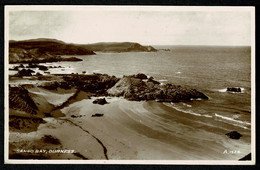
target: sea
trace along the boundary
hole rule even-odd
[[[168,115],[164,115],[164,118],[171,119],[171,114],[178,110],[178,116],[185,117],[198,124],[197,128],[207,127],[207,131],[213,131],[217,128],[220,134],[225,135],[226,132],[237,131],[244,136],[240,139],[249,146],[251,143],[251,127],[252,123],[251,116],[251,100],[251,47],[198,46],[153,46],[160,51],[153,52],[102,53],[98,52],[94,55],[80,56],[75,56],[84,60],[80,62],[65,62],[49,63],[43,64],[49,66],[60,66],[63,68],[52,68],[47,71],[51,73],[41,73],[46,74],[62,74],[75,73],[82,74],[103,73],[120,77],[124,75],[131,75],[141,73],[151,76],[156,80],[163,84],[170,83],[196,89],[204,93],[210,99],[206,100],[199,99],[176,103],[162,103],[163,107]],[[241,87],[242,93],[227,92],[227,87]],[[10,64],[10,68],[18,64]]]

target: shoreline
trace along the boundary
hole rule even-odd
[[[248,154],[249,146],[241,140],[236,141],[228,138],[222,133],[213,133],[203,128],[199,128],[193,125],[189,125],[178,119],[169,119],[167,124],[162,123],[167,119],[159,114],[155,115],[154,114],[162,111],[161,103],[153,102],[142,102],[128,101],[124,99],[115,97],[107,98],[108,104],[102,105],[95,105],[91,102],[97,98],[93,97],[90,99],[85,99],[76,102],[62,109],[66,117],[52,118],[43,118],[46,123],[40,125],[37,131],[27,134],[35,134],[36,141],[47,134],[59,139],[62,145],[58,147],[64,149],[73,150],[88,159],[94,160],[105,159],[104,150],[104,146],[106,149],[107,159],[112,160],[204,160],[237,160]],[[224,154],[225,148],[230,148],[227,150],[233,150],[240,149],[241,154]],[[105,114],[104,116],[95,118],[90,116],[96,112]],[[171,112],[173,115],[184,114],[177,111]],[[57,155],[48,154],[53,159],[57,159]],[[45,149],[51,149],[53,146],[46,146]],[[69,154],[60,154],[60,156],[69,156]],[[204,134],[208,139],[203,139]],[[19,140],[16,133],[16,141]],[[24,136],[22,140],[27,140]],[[193,129],[196,128],[196,134]],[[31,142],[34,140],[27,139]],[[156,112],[153,108],[157,108]],[[81,159],[75,157],[73,159]],[[11,132],[11,137],[14,135]],[[77,117],[70,117],[73,115]],[[102,145],[98,142],[102,142]]]
[[[21,127],[18,131],[11,130],[9,135],[10,149],[10,158],[16,158],[25,159],[29,157],[37,159],[56,159],[113,160],[206,160],[210,159],[215,160],[237,160],[247,155],[250,151],[250,143],[244,140],[247,135],[238,140],[231,139],[224,134],[234,130],[228,126],[222,129],[219,122],[210,121],[206,123],[207,118],[201,118],[197,116],[183,113],[154,100],[145,100],[146,98],[131,96],[127,99],[127,90],[131,87],[137,88],[136,92],[144,96],[138,89],[142,87],[146,87],[148,92],[150,87],[165,88],[180,88],[180,93],[184,95],[185,93],[197,95],[197,91],[193,89],[182,88],[181,86],[167,85],[159,85],[157,81],[145,77],[146,75],[141,74],[130,76],[125,76],[121,79],[111,76],[99,74],[87,75],[69,75],[62,75],[40,76],[42,80],[49,80],[54,82],[45,83],[36,85],[22,85],[15,88],[25,91],[28,90],[28,94],[35,103],[38,109],[35,116],[40,118],[45,123],[37,123],[31,114],[26,113],[30,120],[25,120],[17,115],[15,121],[25,124],[26,128]],[[74,152],[69,154],[56,153],[48,154],[39,154],[40,158],[36,154],[18,153],[14,150],[21,146],[29,149],[36,148],[46,150],[74,150]],[[93,104],[94,99],[105,97],[107,104],[101,105],[97,104]],[[240,154],[228,154],[224,153],[227,148],[231,150],[239,149]],[[31,122],[35,122],[36,129],[27,131],[33,123]],[[18,110],[28,109],[26,102],[21,108],[15,108]],[[99,114],[101,117],[93,117],[94,114]],[[10,93],[17,95],[19,101],[19,93]],[[145,86],[150,81],[152,84]],[[123,86],[124,92],[120,91]],[[48,145],[44,144],[47,140]],[[16,114],[10,113],[10,116]]]

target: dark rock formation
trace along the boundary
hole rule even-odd
[[[18,73],[14,75],[19,77],[28,76],[32,76],[31,72],[32,73],[34,73],[34,71],[29,69],[23,69],[19,71],[18,72]]]
[[[50,62],[69,61],[82,61],[81,59],[74,57],[66,58],[62,58],[62,57],[52,53],[50,53],[46,51],[42,51],[38,49],[33,49],[15,48],[11,48],[10,46],[9,51],[9,63],[43,63]],[[32,68],[34,67],[29,67]]]
[[[12,68],[9,68],[9,70],[19,71],[19,66],[16,66]]]
[[[9,130],[12,131],[26,132],[26,133],[34,131],[36,131],[38,127],[41,123],[45,123],[45,122],[42,118],[30,117],[25,117],[10,115],[9,118]]]
[[[42,74],[38,72],[37,71],[36,76],[42,76]]]
[[[29,95],[29,94],[28,90],[22,87],[9,87],[9,108],[17,110],[24,111],[27,113],[32,114],[36,114],[38,109],[36,105]]]
[[[202,93],[194,89],[187,88],[170,84],[162,85],[158,82],[152,79],[152,78],[147,80],[149,81],[144,81],[138,78],[135,78],[135,76],[125,76],[119,80],[115,85],[107,91],[109,95],[114,96],[122,96],[129,100],[139,101],[142,100],[153,100],[169,102],[178,102],[182,100],[189,100],[195,98],[208,99],[208,97]]]
[[[37,64],[33,63],[28,63],[27,69],[28,68],[37,68],[39,66]]]
[[[41,65],[38,66],[39,70],[48,70],[48,67]]]
[[[232,88],[227,88],[227,91],[230,92],[241,92],[241,88],[237,87],[230,87]]]
[[[251,153],[249,153],[249,154],[238,160],[241,161],[248,161],[252,160],[251,155]]]
[[[99,98],[101,99],[97,99],[93,101],[93,104],[98,104],[103,105],[107,103],[106,99],[104,98]]]
[[[239,138],[243,136],[242,135],[236,131],[233,131],[225,134],[230,137],[232,139],[241,139]]]
[[[143,79],[147,79],[148,77],[146,75],[142,73],[138,73],[138,74],[133,76],[134,78]]]
[[[114,76],[110,76],[106,74],[100,74],[84,75],[80,75],[75,74],[71,75],[66,75],[63,77],[64,81],[65,82],[60,82],[67,85],[65,86],[73,87],[77,87],[75,88],[80,89],[87,92],[91,92],[95,93],[102,94],[106,95],[106,90],[114,86],[115,84],[119,79]]]
[[[91,116],[92,117],[101,117],[105,114],[98,113],[96,113]]]
[[[160,83],[156,81],[155,81],[153,77],[149,77],[147,81],[149,84],[149,82],[155,84],[159,85]]]

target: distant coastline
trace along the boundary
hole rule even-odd
[[[81,59],[75,58],[63,58],[59,55],[95,55],[95,51],[100,52],[155,52],[157,51],[154,47],[150,46],[143,46],[137,43],[131,42],[116,42],[106,43],[84,44],[70,44],[56,39],[38,38],[40,39],[35,39],[19,41],[9,40],[9,63],[27,63],[32,62],[36,63],[47,62],[70,61],[81,61]]]

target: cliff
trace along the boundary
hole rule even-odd
[[[95,54],[94,52],[78,45],[72,44],[68,44],[64,42],[58,40],[52,39],[46,39],[40,38],[42,39],[36,39],[21,41],[9,41],[9,48],[21,48],[27,50],[37,50],[39,54],[40,53],[48,53],[54,55],[91,55]]]
[[[58,55],[92,55],[96,53],[85,48],[70,44],[67,44],[61,41],[50,39],[33,39],[35,40],[15,41],[9,41],[9,63],[17,63],[38,62],[47,62],[68,61],[81,61],[81,59],[71,58],[63,58]]]

